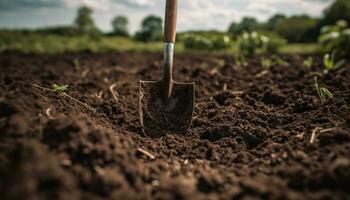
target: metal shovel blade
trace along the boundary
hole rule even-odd
[[[152,137],[157,137],[172,133],[179,134],[186,134],[188,129],[191,125],[194,108],[195,98],[195,83],[181,83],[172,81],[172,90],[169,98],[164,98],[164,90],[162,81],[140,81],[140,119],[142,128],[145,134]]]

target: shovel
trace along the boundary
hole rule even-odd
[[[152,137],[164,136],[166,134],[186,134],[188,129],[191,125],[194,107],[195,97],[195,83],[185,83],[175,82],[173,79],[173,62],[174,46],[176,35],[176,24],[178,0],[166,0],[165,26],[164,31],[165,40],[164,41],[164,51],[163,78],[158,81],[140,81],[140,90],[139,109],[141,126],[145,134]]]

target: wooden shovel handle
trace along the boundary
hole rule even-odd
[[[176,30],[177,14],[178,0],[166,0],[166,6],[165,19],[164,32],[165,38],[165,42],[175,43],[176,37]]]

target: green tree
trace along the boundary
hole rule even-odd
[[[140,31],[136,33],[136,39],[142,41],[147,42],[154,41],[158,41],[162,39],[163,23],[161,18],[157,16],[151,15],[142,20],[141,29]]]
[[[275,30],[277,24],[281,21],[287,18],[286,17],[286,16],[282,14],[276,14],[274,15],[270,18],[269,19],[266,24],[266,27],[267,29],[272,31]]]
[[[324,11],[324,17],[321,22],[319,26],[335,24],[338,20],[344,20],[348,22],[350,25],[350,1],[348,0],[336,0],[331,6]]]
[[[75,20],[75,25],[78,31],[81,34],[87,35],[95,39],[97,39],[101,38],[102,34],[100,30],[98,30],[91,15],[92,15],[93,11],[93,10],[86,6],[81,6],[83,7],[78,8],[77,16]]]
[[[89,7],[83,6],[78,9],[77,16],[75,20],[75,24],[78,29],[84,33],[88,33],[92,31],[92,30],[96,28],[93,20],[91,16],[93,11]]]
[[[127,36],[129,35],[128,28],[128,21],[127,17],[123,16],[118,16],[114,18],[112,22],[113,32],[113,34],[121,36]]]
[[[253,17],[244,17],[240,23],[238,24],[234,23],[236,22],[231,23],[230,27],[229,28],[228,32],[234,34],[232,35],[237,35],[243,32],[249,32],[256,31],[258,28],[259,24],[257,20]]]
[[[317,27],[319,20],[308,17],[310,16],[304,15],[300,15],[302,16],[295,16],[282,20],[276,24],[276,32],[286,39],[290,42],[307,42],[314,41],[315,39],[314,31]]]

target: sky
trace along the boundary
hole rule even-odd
[[[76,9],[83,4],[94,9],[93,17],[98,27],[104,31],[110,31],[111,27],[110,23],[113,18],[118,15],[126,15],[129,19],[129,30],[133,33],[138,29],[141,22],[144,17],[150,14],[154,14],[163,17],[164,13],[165,0],[0,0],[0,28],[36,28],[48,26],[67,25],[72,24],[76,14]],[[283,13],[288,16],[292,15],[305,14],[316,17],[322,15],[324,9],[330,5],[335,0],[179,0],[178,21],[178,31],[193,30],[209,30],[213,29],[220,30],[227,30],[229,24],[233,21],[239,22],[244,16],[251,16],[257,18],[260,22],[265,21],[271,16],[277,13]]]

